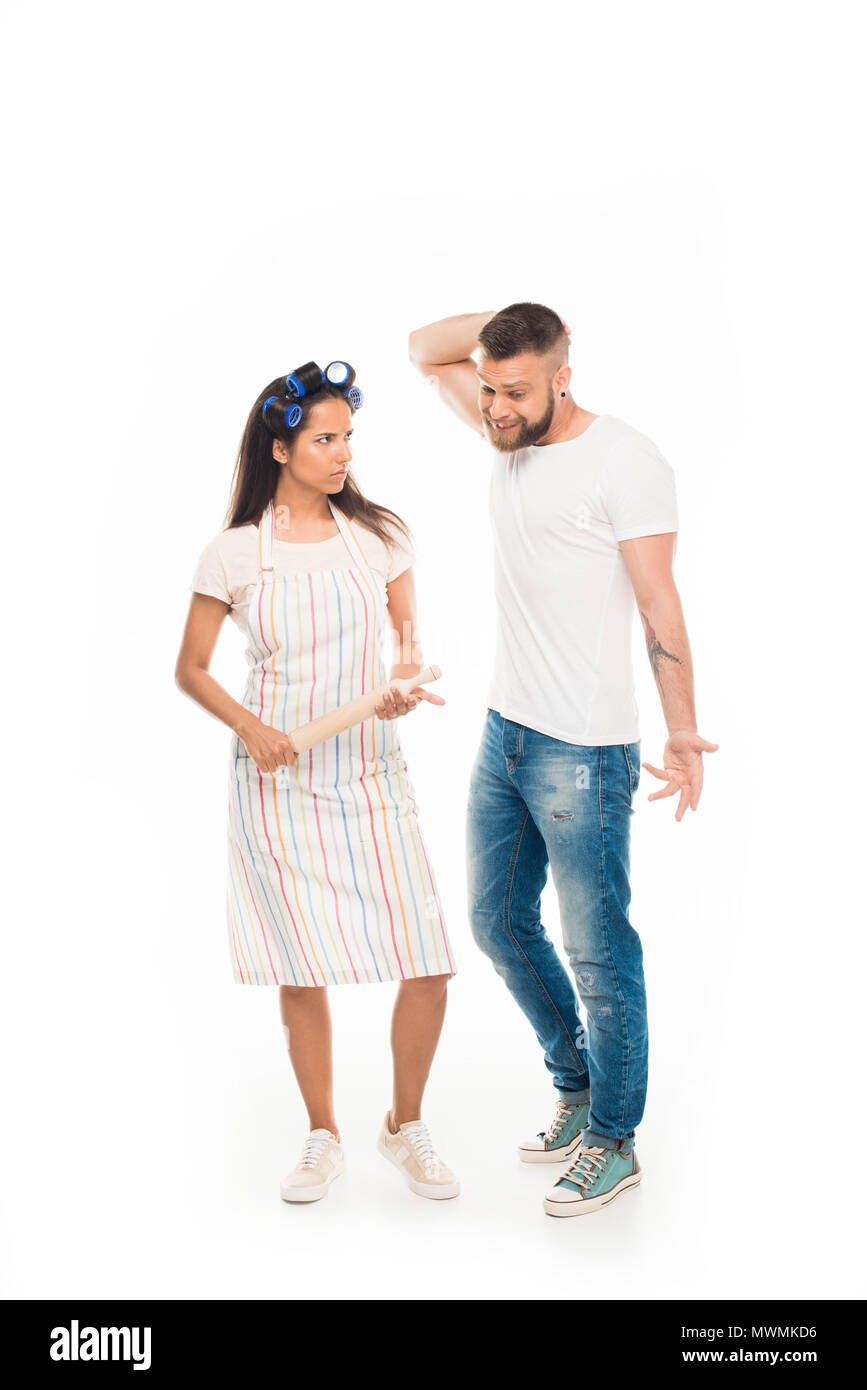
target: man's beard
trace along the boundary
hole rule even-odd
[[[482,415],[489,441],[498,451],[510,453],[536,444],[549,430],[553,417],[555,406],[554,390],[549,388],[549,400],[544,414],[538,421],[532,422],[525,421],[512,431],[502,432],[496,429],[488,415]]]

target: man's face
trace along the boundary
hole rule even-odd
[[[537,443],[549,430],[553,417],[556,399],[552,382],[556,369],[550,360],[533,353],[527,352],[502,361],[495,361],[483,356],[477,369],[479,380],[479,403],[486,435],[495,448],[502,452],[511,452]]]

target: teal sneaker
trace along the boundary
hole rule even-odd
[[[610,1148],[580,1146],[574,1161],[543,1200],[546,1214],[563,1217],[585,1214],[597,1210],[611,1202],[620,1194],[641,1181],[642,1173],[634,1147],[630,1154],[623,1155]]]
[[[518,1152],[521,1161],[529,1163],[552,1163],[565,1161],[573,1155],[580,1144],[582,1131],[588,1123],[590,1102],[570,1103],[558,1100],[554,1117],[548,1130],[519,1145]]]

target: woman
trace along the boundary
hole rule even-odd
[[[394,721],[423,700],[442,706],[444,699],[418,686],[405,698],[391,691],[376,706],[376,716],[297,757],[288,738],[291,729],[386,682],[382,651],[385,616],[404,639],[390,678],[417,675],[414,590],[407,527],[393,512],[364,498],[350,474],[352,418],[363,399],[348,363],[332,363],[324,372],[312,361],[262,390],[248,417],[236,466],[228,526],[204,547],[191,586],[193,594],[175,677],[181,689],[233,730],[229,772],[227,911],[233,976],[239,984],[277,984],[286,1043],[311,1124],[297,1167],[281,1183],[281,1196],[291,1202],[321,1199],[343,1168],[343,1146],[333,1107],[328,985],[400,980],[392,1021],[394,1096],[378,1144],[421,1197],[449,1198],[460,1191],[454,1173],[438,1158],[420,1113],[422,1096],[441,1029],[453,958]],[[248,681],[239,705],[208,670],[220,628],[228,613],[247,636]]]

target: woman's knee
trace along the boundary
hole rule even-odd
[[[281,1007],[284,1003],[291,1006],[297,1004],[319,1004],[327,994],[327,986],[301,986],[279,985],[279,998]]]
[[[422,976],[401,980],[401,989],[406,988],[417,994],[424,994],[438,998],[447,992],[448,981],[452,978],[449,973],[443,974]]]

